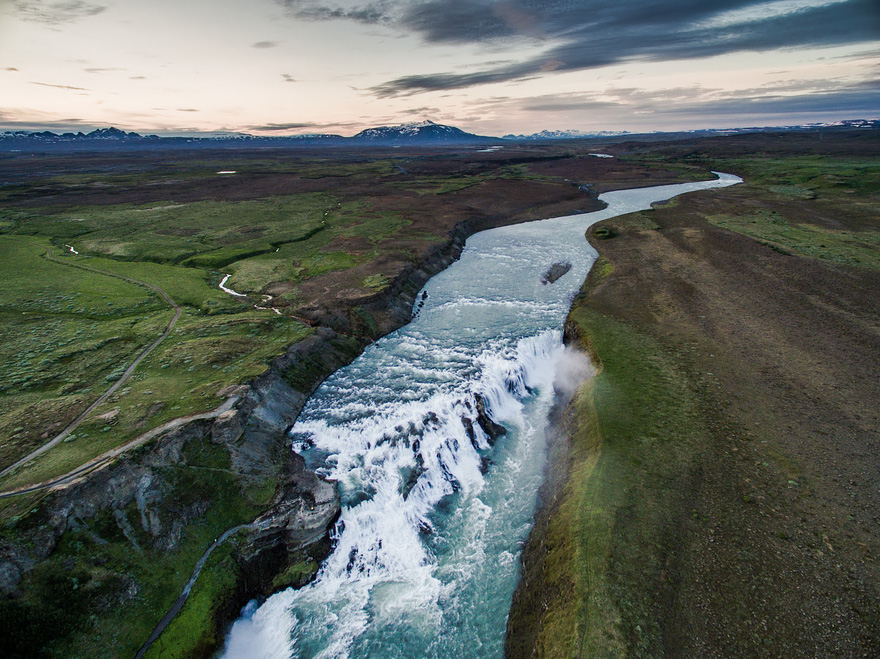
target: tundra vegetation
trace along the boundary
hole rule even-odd
[[[525,574],[509,620],[507,654],[511,657],[714,655],[721,656],[869,656],[878,653],[880,630],[875,613],[880,602],[876,430],[880,412],[874,366],[880,357],[876,292],[880,279],[880,166],[876,158],[877,135],[826,142],[814,134],[764,140],[745,137],[666,145],[629,146],[619,157],[646,164],[674,161],[742,175],[745,184],[681,197],[650,210],[608,220],[587,234],[601,256],[572,307],[566,326],[566,338],[590,354],[599,369],[561,413],[541,510],[526,553]]]
[[[5,469],[53,438],[125,373],[134,359],[166,330],[176,311],[155,289],[165,292],[183,312],[170,333],[140,364],[129,379],[58,445],[0,477],[0,489],[7,492],[49,481],[172,420],[216,408],[233,389],[258,377],[273,359],[323,325],[338,331],[338,344],[350,352],[393,327],[381,312],[396,281],[449,247],[456,226],[460,237],[480,228],[595,208],[597,202],[558,172],[533,171],[531,165],[567,157],[593,165],[586,156],[533,147],[510,156],[459,154],[451,150],[341,152],[328,156],[307,151],[143,154],[4,155],[0,160],[4,183],[0,190],[0,335],[0,469]],[[199,557],[223,531],[254,520],[279,493],[277,472],[240,477],[227,451],[208,436],[189,433],[173,443],[176,452],[157,466],[150,443],[125,455],[130,464],[151,463],[155,482],[146,499],[57,520],[56,494],[45,488],[0,499],[0,548],[4,553],[2,618],[4,656],[132,656],[176,599]],[[263,592],[241,568],[239,533],[212,554],[183,609],[149,651],[152,656],[208,655],[216,648],[237,601]],[[306,582],[317,568],[313,554],[291,555],[283,572],[265,579],[269,589]],[[677,168],[612,167],[598,163],[619,177],[669,182],[697,176]],[[328,374],[324,362],[306,359],[284,374],[290,384],[306,392]],[[227,274],[226,287],[247,296],[233,296],[218,287]]]
[[[701,206],[706,223],[749,236],[748,240],[781,259],[790,253],[860,271],[876,268],[878,173],[877,161],[844,144],[839,151],[813,155],[796,140],[790,150],[722,138],[694,145],[608,145],[615,158],[594,158],[595,143],[513,146],[491,154],[450,150],[268,151],[205,153],[40,155],[6,154],[0,157],[0,279],[0,470],[53,438],[110,386],[139,354],[166,330],[175,310],[146,283],[165,292],[184,310],[170,335],[143,360],[129,380],[57,446],[0,478],[0,490],[9,491],[56,478],[170,420],[215,409],[234,385],[249,383],[279,354],[325,325],[353,350],[392,328],[380,308],[391,303],[400,279],[448,245],[453,228],[467,233],[491,226],[596,209],[595,192],[705,178],[709,168],[741,174],[749,184],[723,192],[723,203]],[[705,397],[666,340],[631,319],[589,306],[591,291],[622,272],[610,254],[575,304],[569,322],[603,369],[572,401],[560,425],[570,430],[571,467],[560,509],[550,516],[554,537],[572,552],[549,561],[545,587],[534,581],[532,593],[555,592],[553,624],[544,628],[533,612],[510,620],[536,632],[546,657],[576,655],[590,648],[625,648],[647,655],[663,645],[663,619],[650,590],[665,583],[663,561],[678,540],[668,534],[669,521],[681,518],[677,478],[699,462],[707,441]],[[176,599],[199,557],[222,532],[258,517],[278,491],[277,475],[238,479],[225,449],[197,434],[183,439],[178,459],[160,467],[166,490],[152,511],[166,525],[160,535],[140,505],[71,521],[52,551],[16,575],[2,574],[1,637],[5,656],[132,656]],[[237,535],[211,555],[184,608],[151,649],[151,656],[208,656],[222,640],[223,626],[236,611],[228,605],[244,592]],[[42,536],[53,492],[40,490],[0,499],[0,549],[28,553]],[[602,243],[614,248],[634,232],[662,232],[663,214],[678,213],[674,205],[613,221]],[[269,580],[272,589],[306,582],[317,568],[313,555],[293,555],[284,571]],[[289,369],[287,380],[304,391],[328,374],[308,360]],[[843,216],[839,224],[801,219],[806,210],[818,217]],[[149,443],[127,457],[135,463],[149,454]],[[635,309],[644,309],[634,293],[623,299]],[[233,296],[218,287],[227,274],[225,286],[247,296]]]

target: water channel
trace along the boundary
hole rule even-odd
[[[334,532],[335,549],[309,587],[277,593],[260,606],[250,604],[231,630],[223,656],[229,659],[352,658],[362,659],[501,658],[506,618],[518,579],[520,551],[531,526],[544,462],[546,417],[553,400],[553,379],[567,358],[560,330],[572,300],[597,256],[583,236],[591,224],[691,191],[728,186],[742,180],[722,173],[717,180],[606,193],[599,198],[609,205],[601,211],[532,222],[485,231],[469,238],[459,261],[431,279],[418,299],[411,323],[371,345],[354,363],[329,377],[310,400],[292,431],[296,448],[322,474],[337,481],[344,509]],[[553,283],[545,283],[545,273],[555,263],[571,264],[571,269]],[[481,409],[508,431],[493,442]]]

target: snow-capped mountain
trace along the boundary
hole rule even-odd
[[[130,147],[139,149],[186,148],[232,148],[244,144],[250,146],[335,145],[369,146],[432,145],[465,145],[498,142],[499,138],[483,137],[468,133],[457,128],[428,121],[392,126],[383,126],[365,130],[349,138],[331,134],[312,134],[281,136],[257,136],[244,133],[208,133],[200,135],[167,137],[143,136],[133,132],[127,133],[116,128],[103,128],[87,133],[64,133],[16,131],[0,133],[0,149],[25,150],[101,150]]]
[[[232,149],[244,147],[315,147],[418,146],[445,145],[449,146],[500,145],[507,140],[527,141],[602,138],[618,141],[643,137],[654,139],[676,139],[680,137],[736,134],[760,132],[803,131],[826,131],[864,129],[880,129],[880,118],[793,126],[696,130],[673,133],[648,133],[640,135],[626,132],[606,131],[595,132],[547,130],[529,135],[506,135],[502,138],[473,135],[454,127],[426,121],[370,128],[348,138],[331,134],[307,134],[283,136],[261,136],[242,133],[206,133],[188,136],[170,136],[142,135],[111,127],[98,129],[89,133],[71,132],[59,134],[48,131],[41,132],[17,130],[0,133],[0,151],[23,151],[28,152],[61,151],[159,150],[166,149]]]
[[[602,137],[625,135],[630,134],[626,131],[608,131],[588,132],[577,130],[544,130],[540,132],[528,135],[520,135],[509,134],[504,136],[503,139],[516,140],[547,140],[570,139],[576,139]]]
[[[351,141],[375,144],[459,144],[484,143],[498,139],[478,136],[454,127],[435,123],[429,120],[409,123],[394,126],[383,126],[364,130],[352,137]]]

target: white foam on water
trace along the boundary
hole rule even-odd
[[[518,577],[520,551],[531,524],[544,458],[545,426],[555,390],[569,389],[589,373],[589,366],[563,350],[560,329],[570,303],[596,256],[582,236],[590,224],[691,190],[728,185],[740,179],[724,176],[717,181],[602,194],[609,207],[603,211],[511,226],[475,234],[467,242],[459,261],[427,283],[412,323],[368,347],[360,358],[328,379],[307,404],[292,431],[296,446],[313,468],[337,482],[343,509],[333,533],[334,549],[310,586],[277,594],[234,624],[223,656],[229,658],[397,658],[502,657],[507,612]],[[551,264],[564,261],[573,264],[570,273],[551,284],[541,284],[541,276]],[[493,441],[493,424],[502,424],[507,432]]]

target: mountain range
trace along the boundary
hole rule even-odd
[[[457,128],[428,121],[423,121],[392,126],[384,126],[367,129],[349,138],[332,134],[321,134],[282,136],[258,136],[242,133],[232,133],[184,137],[165,137],[127,132],[113,127],[98,129],[88,133],[79,132],[58,134],[52,132],[12,131],[0,133],[0,150],[106,150],[126,148],[216,148],[248,146],[393,146],[470,145],[495,144],[502,142],[500,138],[474,135]]]
[[[628,139],[670,139],[689,136],[727,135],[740,133],[871,128],[880,128],[880,119],[848,120],[831,123],[790,126],[695,130],[672,133],[654,133],[638,134],[623,132],[603,131],[595,132],[548,130],[528,135],[506,135],[502,138],[476,135],[451,126],[436,123],[429,120],[392,126],[381,126],[364,130],[351,137],[329,134],[315,134],[284,136],[257,136],[244,133],[209,134],[184,137],[165,137],[127,132],[113,127],[98,129],[88,133],[62,133],[26,131],[8,131],[0,134],[0,151],[66,151],[188,148],[238,148],[242,146],[265,147],[305,146],[332,147],[384,146],[389,147],[416,146],[460,146],[497,145],[514,141],[547,141],[571,139],[601,139],[617,141]]]

